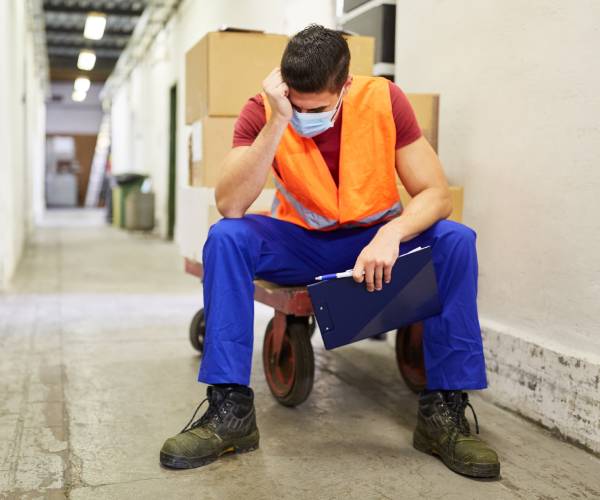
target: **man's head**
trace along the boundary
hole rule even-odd
[[[289,98],[295,110],[301,112],[316,112],[329,111],[334,108],[343,88],[350,85],[351,79],[349,72],[350,53],[346,41],[340,33],[322,26],[313,24],[296,34],[289,42],[284,52],[281,63],[281,70],[282,78],[289,88]]]

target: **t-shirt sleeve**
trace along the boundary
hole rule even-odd
[[[266,123],[265,110],[262,95],[258,94],[248,100],[242,109],[239,116],[234,125],[234,129],[232,146],[235,147],[252,145],[254,141]]]
[[[389,81],[393,117],[396,128],[396,149],[399,149],[413,142],[421,137],[422,133],[411,105],[403,91],[394,83]]]

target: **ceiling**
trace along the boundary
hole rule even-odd
[[[106,80],[112,71],[121,53],[124,49],[139,19],[149,0],[43,0],[46,40],[50,69],[50,79],[54,81],[72,80],[83,74],[93,81],[102,82]],[[106,14],[107,20],[104,36],[99,40],[84,39],[83,32],[87,14],[92,11]],[[95,68],[90,71],[82,71],[76,68],[78,55],[81,49],[92,49],[97,57]]]

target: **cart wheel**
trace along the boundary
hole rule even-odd
[[[312,389],[314,377],[314,355],[310,339],[310,326],[308,322],[299,320],[295,318],[291,320],[288,318],[279,363],[276,364],[274,349],[274,319],[270,320],[265,333],[262,353],[264,370],[268,385],[274,397],[283,405],[292,407],[300,404],[306,400]]]
[[[316,329],[317,323],[314,315],[309,315],[308,318],[309,334],[312,339],[312,337]]]
[[[407,385],[413,392],[417,393],[423,390],[426,385],[426,374],[424,360],[422,341],[423,333],[423,322],[418,322],[397,330],[396,345],[395,344],[397,363],[402,377]]]
[[[192,345],[201,355],[203,353],[205,333],[206,326],[204,313],[204,309],[200,309],[194,316],[190,324],[189,331],[189,338]]]

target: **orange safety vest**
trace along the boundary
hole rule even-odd
[[[278,172],[273,168],[276,190],[271,213],[273,217],[296,224],[310,230],[330,230],[344,227],[369,226],[398,216],[402,209],[396,184],[395,155],[396,130],[392,112],[388,80],[380,77],[354,76],[352,83],[343,99],[343,105],[339,167],[339,187],[335,183],[328,167],[313,139],[302,137],[288,124],[275,155]],[[271,114],[270,105],[264,92],[263,97],[267,121]]]

